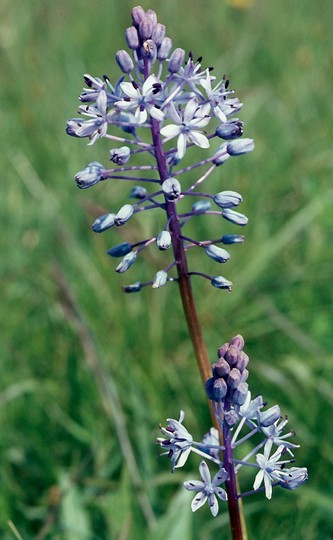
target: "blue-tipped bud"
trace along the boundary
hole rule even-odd
[[[245,138],[244,139],[236,140],[229,143],[227,147],[227,151],[231,156],[235,156],[245,154],[250,152],[254,150],[254,143],[253,139]]]
[[[131,293],[138,292],[141,290],[142,286],[140,282],[136,282],[136,283],[129,285],[123,287],[123,291],[126,293]]]
[[[116,60],[119,67],[123,73],[129,74],[134,68],[133,60],[130,56],[127,51],[123,50],[119,50],[116,54]]]
[[[77,186],[81,189],[85,189],[94,185],[100,181],[103,177],[101,172],[105,170],[103,165],[98,162],[94,161],[94,162],[89,163],[87,167],[81,171],[80,171],[74,176]]]
[[[117,226],[121,226],[125,224],[132,216],[134,212],[134,210],[133,206],[129,204],[125,204],[119,211],[116,215],[114,220],[114,224]]]
[[[280,482],[280,486],[287,489],[292,490],[296,489],[305,482],[308,478],[308,473],[307,468],[303,467],[302,468],[298,467],[293,467],[289,469],[283,469],[288,474],[283,477],[284,479]]]
[[[166,272],[163,270],[157,272],[153,280],[152,288],[154,288],[154,289],[163,287],[166,283],[168,278],[167,272]]]
[[[139,199],[144,199],[147,195],[147,191],[144,187],[140,186],[134,186],[131,191],[130,196],[130,198]]]
[[[157,245],[160,250],[163,251],[169,248],[171,244],[171,240],[172,241],[170,232],[166,230],[162,230],[157,237]]]
[[[140,6],[135,6],[131,11],[132,21],[134,26],[137,27],[138,27],[140,23],[145,17],[145,10]]]
[[[227,151],[227,149],[228,143],[223,143],[217,150],[214,154],[213,159],[213,163],[217,166],[223,165],[230,157],[230,155]]]
[[[216,130],[216,135],[221,138],[225,140],[232,140],[241,137],[243,134],[243,129],[244,123],[236,119],[234,119],[220,124]]]
[[[218,401],[222,400],[225,396],[227,392],[228,388],[226,382],[223,378],[219,378],[214,380],[213,387],[213,391],[214,401]]]
[[[111,149],[110,152],[110,161],[118,165],[123,165],[127,163],[130,157],[131,151],[130,153],[130,148],[126,146],[121,146],[123,147]]]
[[[243,226],[247,225],[248,221],[248,219],[246,216],[231,209],[224,209],[222,212],[222,216],[227,220],[232,223],[238,225]]]
[[[115,214],[113,213],[109,213],[103,215],[96,219],[94,223],[92,225],[92,230],[97,233],[100,233],[113,226],[115,222]]]
[[[215,287],[221,289],[225,289],[231,292],[232,288],[232,282],[221,276],[213,276],[211,279],[211,284]]]
[[[138,31],[140,36],[142,39],[144,41],[150,38],[151,38],[152,33],[154,26],[154,24],[150,17],[145,17],[145,18],[141,20]]]
[[[125,272],[133,265],[136,260],[137,254],[137,252],[133,251],[132,251],[126,255],[119,264],[116,269],[116,272],[120,273],[124,273]]]
[[[169,178],[164,181],[162,185],[162,189],[166,196],[168,200],[174,200],[178,199],[181,193],[181,186],[179,182],[176,178]]]
[[[184,61],[185,55],[185,51],[181,48],[176,48],[173,52],[170,58],[168,66],[168,71],[173,74],[178,72]]]
[[[230,258],[230,254],[225,250],[224,249],[214,245],[210,245],[205,249],[205,253],[210,257],[216,261],[220,263],[224,263],[228,261]]]
[[[172,47],[172,41],[169,37],[165,37],[162,41],[161,45],[158,49],[157,56],[158,60],[163,61],[167,59],[169,55],[170,51]]]
[[[134,26],[130,26],[132,27],[127,28],[125,33],[125,37],[127,44],[129,48],[134,50],[138,48],[139,46],[139,38],[137,30]]]
[[[281,415],[280,412],[280,407],[277,405],[273,405],[275,406],[271,407],[265,411],[261,412],[259,412],[258,419],[260,423],[261,427],[267,427],[273,424],[279,419]]]
[[[107,251],[108,255],[109,255],[113,257],[122,257],[126,255],[132,251],[132,246],[130,243],[126,242],[115,246]]]
[[[211,203],[208,201],[204,200],[196,202],[192,206],[192,210],[193,212],[197,212],[199,213],[204,212],[210,209],[211,207]]]
[[[227,384],[231,389],[235,389],[239,385],[241,376],[240,371],[236,368],[232,368],[229,373],[227,377]]]
[[[243,243],[245,238],[244,236],[240,235],[224,235],[221,239],[221,241],[222,243],[227,245],[228,244]]]
[[[238,206],[242,201],[243,200],[242,196],[238,193],[234,191],[223,191],[214,195],[213,198],[214,201],[219,207],[224,208],[230,208]]]
[[[233,392],[232,395],[232,400],[234,404],[241,406],[245,403],[248,391],[248,384],[245,382],[240,382],[240,383],[237,387]]]
[[[151,37],[154,42],[158,48],[162,43],[165,36],[166,30],[166,29],[165,25],[161,24],[162,23],[157,23],[155,27],[153,29],[152,35]]]

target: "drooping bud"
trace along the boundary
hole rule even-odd
[[[129,285],[123,287],[123,291],[126,293],[131,293],[138,292],[141,290],[142,286],[140,282],[136,282],[136,283]]]
[[[303,467],[302,468],[298,467],[293,467],[289,469],[285,469],[285,472],[289,474],[285,475],[279,485],[284,488],[291,490],[296,489],[308,479],[308,473],[307,468]]]
[[[118,165],[123,165],[127,163],[130,157],[130,148],[126,146],[121,146],[123,147],[112,149],[110,151],[110,161],[111,161]]]
[[[221,138],[225,140],[230,140],[235,139],[243,135],[243,129],[244,123],[235,118],[231,120],[220,124],[216,130],[216,135]]]
[[[170,58],[168,66],[168,71],[171,73],[177,73],[179,70],[184,61],[185,55],[185,51],[181,48],[175,48]]]
[[[141,186],[134,186],[132,189],[130,194],[130,198],[139,199],[144,199],[147,195],[147,189]]]
[[[124,273],[125,272],[133,265],[136,260],[137,254],[137,252],[133,251],[132,251],[126,255],[119,264],[116,269],[116,272],[120,273]]]
[[[118,50],[116,54],[116,60],[119,67],[123,73],[129,74],[134,68],[133,60],[132,59],[126,50]]]
[[[223,143],[214,154],[213,159],[213,163],[217,166],[219,166],[223,164],[230,158],[230,154],[227,151],[227,149],[228,143]]]
[[[114,224],[117,226],[121,226],[125,224],[132,216],[134,212],[134,210],[133,206],[129,204],[125,204],[119,211],[116,215],[114,220]]]
[[[234,224],[238,225],[243,226],[247,225],[248,221],[248,218],[244,215],[233,210],[228,208],[227,208],[222,211],[222,217],[223,217],[228,221]]]
[[[232,244],[239,243],[243,243],[245,239],[245,237],[241,235],[225,235],[221,238],[221,242],[225,244]]]
[[[162,185],[162,189],[165,194],[166,195],[168,200],[174,200],[178,199],[181,193],[181,186],[179,182],[176,178],[169,178],[164,181]]]
[[[166,272],[163,270],[157,272],[153,280],[152,288],[154,288],[154,289],[163,287],[166,283],[168,278],[167,272]]]
[[[221,208],[230,208],[238,206],[243,200],[242,196],[238,193],[234,191],[223,191],[214,195],[213,198],[214,202]]]
[[[103,215],[96,219],[94,223],[92,225],[92,230],[95,232],[100,233],[113,226],[115,222],[115,214],[113,213],[109,213]]]
[[[225,250],[224,249],[214,245],[210,245],[205,249],[205,253],[211,258],[220,263],[223,263],[227,262],[230,258],[230,254]]]
[[[236,140],[229,143],[227,147],[227,151],[231,156],[235,156],[245,154],[250,152],[254,150],[254,143],[253,139],[245,138],[244,139]]]
[[[172,241],[170,232],[166,230],[162,230],[157,237],[157,242],[158,248],[162,251],[163,251],[169,248],[171,244],[171,240]]]
[[[221,276],[213,276],[211,279],[211,284],[215,287],[221,289],[225,289],[231,292],[232,288],[232,282]]]
[[[132,251],[132,246],[130,243],[126,242],[113,247],[107,251],[107,254],[113,257],[122,257],[126,255],[130,252]]]
[[[195,212],[204,212],[210,209],[211,207],[211,203],[208,201],[206,201],[202,200],[204,201],[199,201],[193,204],[192,207],[192,211]]]
[[[74,176],[77,186],[81,189],[85,189],[94,185],[100,181],[103,178],[102,173],[105,169],[102,164],[96,161],[89,163],[87,167],[81,171],[80,171]]]

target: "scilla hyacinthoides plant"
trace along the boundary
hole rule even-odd
[[[197,492],[191,505],[194,512],[207,501],[214,517],[218,511],[218,499],[228,504],[233,539],[242,539],[246,536],[240,515],[239,500],[246,494],[239,491],[236,476],[241,467],[252,467],[256,473],[252,491],[265,490],[266,496],[271,499],[272,487],[278,485],[290,489],[298,487],[307,477],[307,469],[285,466],[294,461],[292,451],[296,446],[287,440],[293,433],[282,434],[288,420],[281,420],[278,405],[262,411],[264,404],[262,396],[252,399],[246,380],[248,359],[243,350],[243,337],[237,336],[218,350],[218,360],[211,369],[192,291],[191,280],[194,275],[206,279],[217,289],[232,290],[232,281],[220,275],[213,276],[188,268],[187,252],[195,247],[220,264],[225,264],[231,256],[223,246],[244,242],[243,235],[226,233],[214,240],[197,240],[186,235],[186,224],[200,215],[223,217],[225,221],[242,227],[247,224],[247,217],[235,210],[242,201],[242,196],[235,191],[225,190],[218,193],[203,192],[202,187],[212,173],[230,158],[251,152],[254,147],[253,140],[243,137],[243,122],[234,117],[243,105],[230,89],[227,77],[217,80],[210,67],[203,69],[201,57],[195,61],[191,52],[187,58],[183,49],[173,47],[164,25],[158,22],[156,13],[138,6],[132,9],[132,25],[126,31],[125,36],[130,53],[120,49],[115,56],[122,75],[114,85],[107,77],[84,76],[86,87],[80,95],[79,117],[68,120],[67,134],[80,138],[87,138],[91,146],[101,137],[117,145],[110,150],[111,168],[94,160],[74,176],[78,187],[84,189],[105,181],[114,179],[134,182],[128,197],[133,201],[98,217],[91,227],[97,233],[123,226],[143,212],[155,210],[161,214],[163,225],[151,237],[135,243],[123,242],[111,248],[108,253],[112,258],[121,258],[115,269],[119,273],[126,273],[149,246],[162,251],[172,251],[173,256],[147,283],[137,282],[123,287],[126,293],[138,292],[144,287],[161,288],[170,281],[178,284],[184,311],[200,372],[210,403],[214,426],[201,442],[195,442],[182,423],[184,416],[182,411],[179,421],[169,418],[167,427],[161,427],[163,437],[157,441],[170,457],[172,470],[183,465],[191,452],[203,457],[199,467],[201,479],[185,482],[185,489]],[[200,161],[183,167],[182,162],[194,146],[209,151]],[[253,437],[257,439],[255,447],[245,456],[238,457],[240,445]],[[147,165],[135,165],[134,158],[138,154],[147,156]],[[217,467],[217,473],[212,477],[206,461]],[[291,458],[283,458],[286,451]]]

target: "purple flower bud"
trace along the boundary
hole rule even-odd
[[[103,215],[96,219],[94,223],[92,225],[92,230],[95,232],[100,233],[113,226],[115,222],[115,214],[113,213],[109,213]]]
[[[243,369],[242,372],[240,369],[241,373],[241,382],[246,382],[249,376],[249,371],[247,369]],[[238,367],[237,365],[236,363],[236,367]]]
[[[227,147],[227,151],[231,156],[235,156],[245,154],[250,152],[254,150],[254,143],[253,139],[245,138],[244,139],[236,140],[229,143]]]
[[[219,378],[214,380],[213,387],[213,391],[214,401],[218,401],[222,400],[225,396],[227,392],[228,388],[226,382],[223,378]]]
[[[151,37],[154,26],[153,22],[152,21],[149,17],[146,17],[140,21],[139,27],[138,31],[140,36],[144,41],[150,38]]]
[[[118,65],[122,72],[127,74],[131,72],[134,68],[134,65],[132,59],[126,50],[118,50],[116,54],[116,60],[118,64]]]
[[[231,389],[235,389],[239,385],[241,376],[240,371],[236,368],[232,368],[229,373],[227,379],[227,384]]]
[[[238,206],[242,201],[243,200],[242,196],[238,193],[234,191],[223,191],[214,195],[213,198],[214,201],[219,207],[224,208],[230,208]]]
[[[225,244],[229,244],[242,243],[244,242],[245,237],[241,235],[225,235],[221,238],[221,242]]]
[[[293,467],[289,469],[284,469],[284,473],[288,473],[280,483],[280,486],[287,489],[292,490],[296,489],[308,479],[308,473],[307,468],[303,467],[301,468],[297,467]]]
[[[224,418],[229,427],[233,427],[238,421],[239,419],[238,414],[233,410],[231,410],[226,412]]]
[[[123,291],[126,293],[131,293],[138,292],[141,290],[142,286],[140,282],[136,282],[136,283],[129,285],[123,287]]]
[[[130,198],[139,199],[144,199],[147,195],[147,189],[141,186],[134,186],[132,189],[130,194]]]
[[[94,162],[89,163],[87,167],[81,171],[78,172],[74,177],[78,187],[81,189],[85,189],[94,185],[100,181],[103,177],[101,173],[105,170],[103,166],[98,162],[94,161]]]
[[[133,251],[132,251],[126,255],[119,264],[116,269],[116,272],[120,273],[124,273],[125,272],[133,265],[136,260],[137,254],[137,252]]]
[[[157,237],[157,242],[158,248],[162,251],[168,249],[170,246],[172,241],[170,232],[166,230],[162,230]]]
[[[157,49],[156,45],[152,39],[149,39],[144,42],[142,47],[140,51],[141,58],[149,59],[151,62],[155,62],[157,55]]]
[[[239,351],[236,347],[232,346],[229,345],[228,349],[224,355],[225,360],[230,364],[228,365],[234,366],[236,363],[238,358],[239,352]]]
[[[230,346],[234,347],[240,350],[242,350],[243,349],[245,344],[244,339],[242,335],[238,334],[232,338],[230,342]],[[245,354],[244,352],[243,354]]]
[[[181,193],[181,186],[179,182],[176,178],[169,178],[164,181],[162,185],[162,189],[166,196],[168,200],[177,200]]]
[[[132,251],[132,246],[130,243],[126,242],[113,247],[107,251],[108,255],[112,256],[113,257],[122,257]]]
[[[228,351],[229,347],[229,343],[225,343],[218,349],[218,353],[217,353],[219,358],[224,358],[225,353]]]
[[[205,249],[205,253],[210,257],[216,261],[220,263],[224,263],[228,261],[230,258],[230,254],[225,250],[224,249],[214,245],[210,245]]]
[[[192,211],[195,212],[204,212],[210,209],[211,207],[211,203],[208,201],[206,201],[202,200],[204,201],[199,201],[193,204],[192,207]]]
[[[166,272],[163,270],[157,272],[153,280],[152,288],[159,288],[163,287],[166,283],[168,278],[167,272]]]
[[[260,423],[261,427],[267,427],[273,424],[280,418],[280,407],[277,405],[273,405],[275,406],[271,407],[265,411],[261,412],[259,412],[258,419]]]
[[[125,204],[119,211],[116,215],[114,221],[115,225],[117,226],[121,226],[123,225],[132,217],[134,210],[133,206],[129,204]]]
[[[247,354],[243,351],[241,351],[238,355],[236,366],[240,371],[243,371],[247,367],[249,360],[249,358]]]
[[[240,382],[236,389],[235,388],[232,394],[232,399],[233,403],[240,406],[244,404],[245,403],[248,391],[248,384],[245,382]]]
[[[248,223],[248,219],[246,216],[231,209],[227,208],[222,211],[222,215],[226,220],[231,222],[232,223],[237,225],[244,226]]]
[[[244,123],[236,119],[234,119],[221,124],[216,130],[216,135],[221,138],[225,140],[230,140],[235,139],[243,135],[243,129]]]
[[[221,276],[213,276],[211,279],[211,284],[215,287],[221,289],[225,289],[231,292],[232,288],[232,282],[229,281],[225,278]]]
[[[172,41],[169,37],[165,37],[162,42],[159,48],[158,49],[157,56],[158,60],[162,61],[166,60],[169,54],[172,47]]]
[[[157,23],[155,27],[153,29],[152,35],[151,37],[154,42],[158,48],[162,43],[165,36],[166,30],[166,29],[165,25],[161,24],[162,23]]]
[[[168,71],[171,73],[177,73],[179,70],[184,61],[185,55],[185,51],[181,48],[176,48],[173,52],[170,58],[168,66]]]
[[[137,30],[134,26],[130,26],[132,27],[127,28],[125,34],[126,41],[129,48],[134,50],[138,48],[139,46],[139,38]]]
[[[142,19],[143,20],[145,17],[145,10],[140,6],[136,6],[138,7],[134,7],[131,12],[133,25],[136,27],[138,27]]]
[[[231,368],[227,361],[222,358],[221,357],[217,363],[212,364],[212,370],[213,376],[214,378],[223,377],[229,373]]]
[[[126,146],[121,146],[123,147],[112,149],[110,151],[110,161],[111,161],[118,165],[122,165],[127,163],[130,157],[130,148]]]
[[[152,22],[154,26],[157,24],[157,16],[155,11],[151,9],[148,9],[145,14],[147,18],[149,18]]]

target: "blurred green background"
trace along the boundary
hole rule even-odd
[[[130,23],[131,3],[127,0],[79,2],[72,0],[2,0],[0,7],[1,110],[0,115],[1,208],[0,423],[0,539],[69,540],[208,540],[229,537],[227,512],[212,520],[207,507],[192,515],[190,508],[191,495],[179,488],[184,478],[198,476],[195,458],[173,476],[154,443],[159,423],[170,417],[178,418],[180,407],[186,411],[186,425],[198,440],[211,424],[177,293],[172,284],[156,292],[146,288],[139,295],[122,295],[120,285],[150,278],[164,265],[167,255],[152,250],[123,277],[114,273],[115,263],[104,253],[110,246],[133,237],[143,238],[156,231],[155,216],[133,222],[120,230],[94,236],[89,228],[97,209],[115,210],[125,203],[128,190],[115,183],[103,184],[85,192],[77,190],[72,176],[92,159],[106,163],[109,145],[105,140],[87,148],[86,141],[68,137],[63,130],[67,119],[75,116],[84,73],[119,77],[113,54],[124,45],[123,31]],[[250,218],[244,245],[232,248],[232,259],[222,273],[235,283],[232,295],[217,290],[198,278],[193,284],[210,356],[214,362],[218,346],[240,331],[252,360],[250,382],[254,394],[261,392],[271,405],[278,402],[298,435],[297,465],[309,467],[310,481],[295,493],[276,490],[270,503],[260,494],[243,501],[250,538],[324,540],[333,539],[333,431],[332,241],[333,233],[332,202],[332,125],[333,5],[331,0],[207,0],[152,0],[142,6],[156,10],[174,44],[204,57],[203,65],[214,65],[217,77],[226,71],[244,107],[239,115],[245,122],[245,135],[256,140],[256,152],[230,161],[210,178],[210,192],[231,188],[244,194],[242,209]],[[218,264],[191,252],[191,268],[219,274]],[[219,226],[214,219],[196,224],[196,235],[216,237]],[[226,225],[223,233],[238,232]]]

